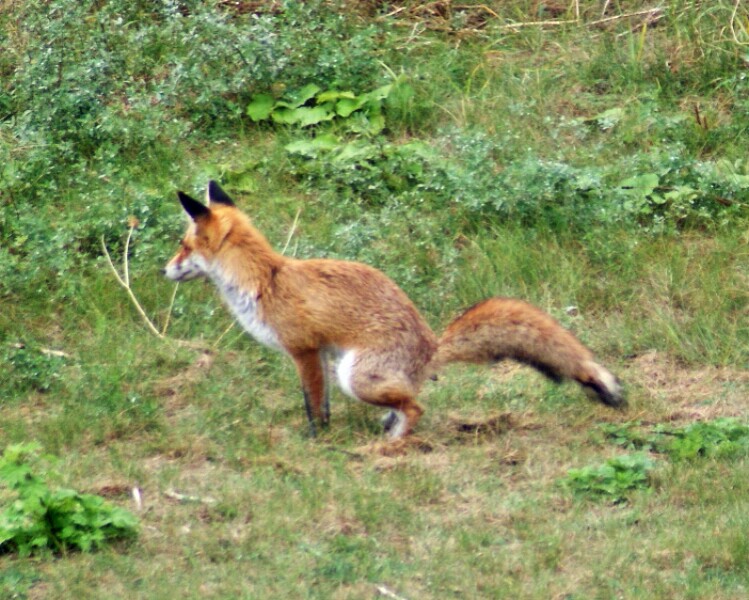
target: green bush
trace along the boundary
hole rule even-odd
[[[0,515],[0,551],[13,552],[26,556],[43,551],[63,552],[69,550],[92,551],[114,540],[133,537],[137,531],[137,519],[126,510],[111,505],[99,496],[79,493],[73,490],[63,488],[51,490],[43,480],[32,472],[32,465],[38,466],[38,446],[31,444],[21,444],[6,447],[0,460],[0,481],[9,493],[2,492],[5,508]]]
[[[115,168],[116,159],[138,159],[199,129],[204,133],[223,132],[241,125],[250,96],[277,86],[299,87],[310,80],[329,85],[371,86],[383,70],[376,60],[379,34],[333,2],[284,2],[278,9],[252,16],[230,13],[222,2],[194,2],[134,3],[118,0],[103,3],[55,0],[44,4],[15,5],[0,16],[0,43],[9,50],[0,66],[5,75],[0,86],[0,153],[14,160],[4,162],[4,186],[38,199],[71,183],[79,172],[91,166],[100,171]]]

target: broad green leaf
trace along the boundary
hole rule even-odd
[[[315,157],[321,152],[330,151],[336,149],[339,145],[338,139],[332,134],[322,134],[311,140],[299,140],[288,144],[284,147],[286,151],[292,154],[299,154],[311,158]]]
[[[316,99],[316,103],[320,104],[328,102],[334,102],[340,99],[352,99],[357,98],[353,92],[349,91],[327,90],[317,95]]]
[[[380,101],[388,97],[390,93],[393,88],[393,84],[388,84],[372,91],[366,94],[367,99],[374,101]]]
[[[308,84],[295,93],[289,94],[287,95],[286,99],[278,101],[275,106],[279,108],[287,108],[292,109],[299,108],[316,95],[320,90],[319,86],[312,84]]]
[[[377,148],[372,144],[361,141],[356,141],[344,145],[339,153],[335,156],[334,160],[337,162],[358,162],[375,156],[377,152]]]
[[[315,84],[310,83],[306,85],[293,95],[293,100],[296,104],[296,106],[300,106],[304,104],[309,100],[314,97],[319,91],[320,93],[321,88]]]
[[[365,97],[360,96],[358,97],[340,99],[336,104],[335,110],[338,115],[344,118],[349,117],[354,112],[358,110],[368,102]]]
[[[259,94],[254,96],[250,103],[247,107],[246,112],[253,122],[257,122],[267,120],[270,116],[273,110],[275,104],[275,100],[272,96],[265,94]]]
[[[290,109],[286,108],[276,109],[272,114],[272,119],[278,123],[293,125],[297,125],[304,127],[326,121],[334,118],[334,114],[326,104],[325,106],[305,107],[301,107]]]

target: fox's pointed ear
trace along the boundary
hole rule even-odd
[[[207,202],[221,204],[228,206],[236,206],[233,201],[219,185],[216,181],[211,180],[208,185],[207,190]]]
[[[207,216],[210,212],[209,208],[204,205],[183,192],[178,191],[177,194],[184,209],[193,220],[196,220],[201,217]]]

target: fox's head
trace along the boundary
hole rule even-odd
[[[207,185],[207,206],[182,192],[177,192],[180,202],[190,218],[189,226],[181,242],[180,249],[163,270],[164,276],[176,281],[187,281],[207,274],[215,256],[221,247],[231,228],[231,219],[227,217],[227,212],[236,210],[235,204],[216,182],[212,181]]]

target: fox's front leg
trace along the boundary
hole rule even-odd
[[[320,354],[321,358],[321,363],[323,374],[323,394],[322,417],[322,422],[327,426],[330,420],[330,386],[328,382],[330,373],[329,366],[329,356],[324,352]]]
[[[310,428],[310,434],[314,437],[317,433],[315,421],[319,421],[323,426],[327,426],[329,419],[329,403],[327,391],[325,366],[319,350],[311,350],[294,354],[293,357],[301,380],[306,412]]]

